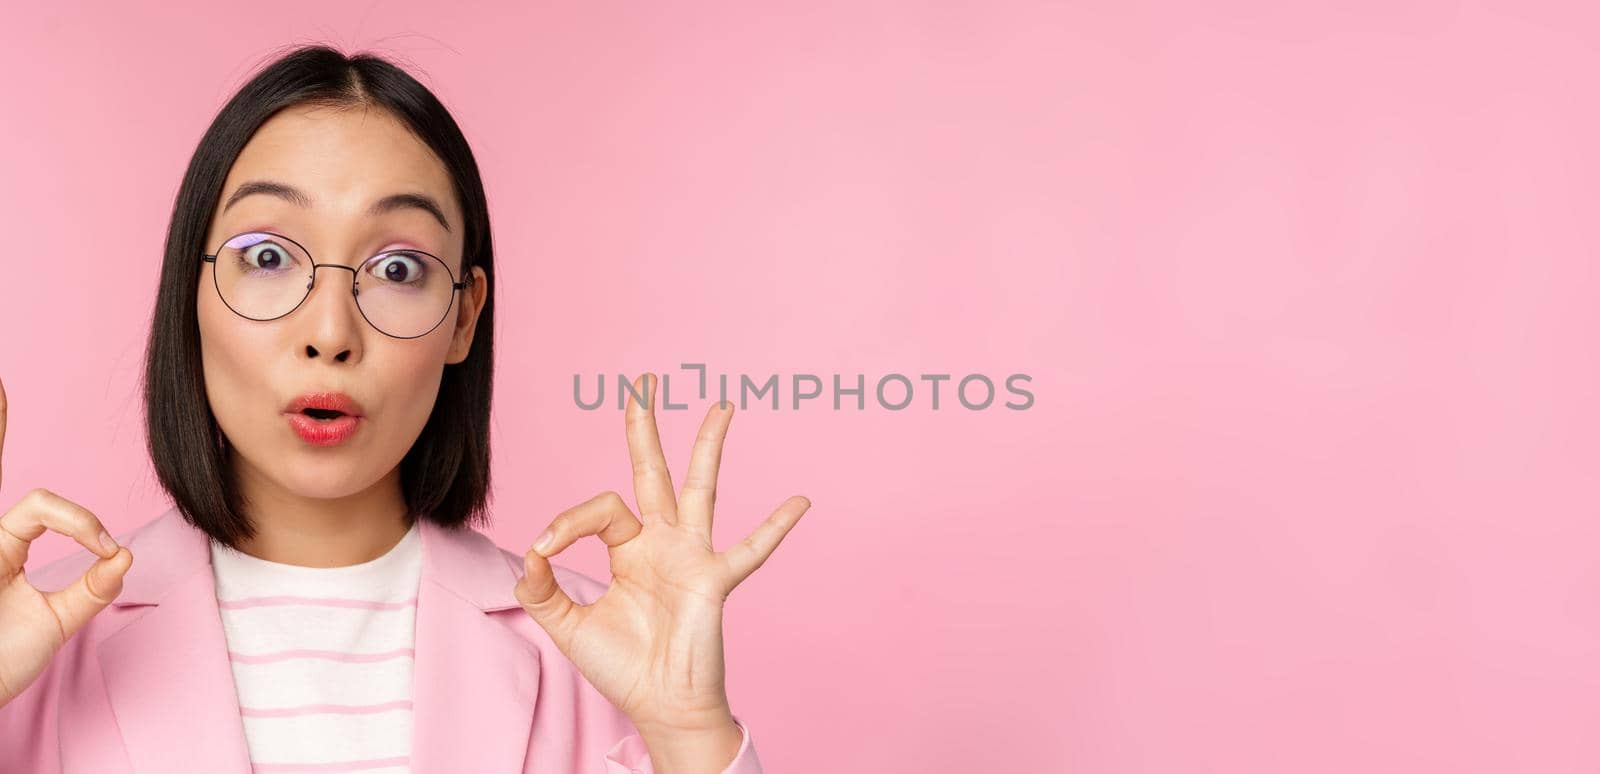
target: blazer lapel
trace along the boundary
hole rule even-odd
[[[98,655],[107,695],[135,773],[152,774],[177,771],[250,772],[250,763],[211,572],[208,537],[172,509],[125,541],[137,557],[124,580],[123,593],[111,604],[122,607],[147,606],[149,611],[99,642]]]
[[[99,661],[112,708],[135,774],[199,771],[246,774],[251,768],[212,575],[209,538],[173,508],[123,540],[137,556],[114,606],[147,606],[148,611],[98,643]],[[449,772],[523,772],[540,676],[539,650],[499,619],[504,615],[526,615],[512,592],[519,576],[501,549],[486,536],[469,528],[447,530],[421,519],[423,564],[416,617],[411,768],[414,774],[445,774]]]
[[[526,615],[512,590],[519,579],[502,550],[487,537],[469,528],[445,530],[426,520],[420,520],[424,564],[418,598],[413,685],[413,750],[411,760],[413,774],[444,774],[448,772],[523,772],[529,742],[540,673],[539,650],[500,620],[500,611],[515,610],[504,615]]]

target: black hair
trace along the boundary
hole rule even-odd
[[[164,247],[164,257],[145,356],[143,391],[148,448],[159,482],[185,519],[218,541],[235,549],[256,532],[244,510],[246,503],[229,465],[230,446],[209,406],[203,377],[196,296],[208,232],[229,171],[250,138],[274,114],[291,106],[376,107],[392,113],[438,156],[451,177],[465,226],[461,276],[470,280],[474,266],[493,279],[493,254],[486,197],[476,162],[463,133],[433,92],[386,58],[365,51],[349,56],[323,44],[296,46],[261,69],[221,108],[199,142],[177,193]],[[467,357],[459,363],[446,365],[435,405],[421,433],[400,464],[402,488],[410,519],[423,518],[447,528],[486,523],[490,470],[489,422],[492,385],[494,287],[491,281]]]

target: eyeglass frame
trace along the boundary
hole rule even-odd
[[[359,301],[359,289],[357,285],[357,273],[359,268],[333,263],[318,263],[310,250],[296,240],[278,233],[264,230],[245,230],[223,240],[223,246],[244,234],[262,234],[285,240],[302,250],[311,261],[311,268],[305,295],[289,311],[272,318],[256,318],[248,317],[232,307],[221,290],[216,269],[216,262],[220,252],[201,255],[202,262],[213,264],[213,285],[219,299],[233,312],[242,319],[260,322],[269,322],[281,319],[291,314],[304,304],[314,289],[317,269],[325,267],[345,269],[351,271],[351,293],[359,313],[372,328],[385,336],[405,340],[423,337],[433,332],[449,317],[450,310],[454,308],[456,292],[473,284],[474,276],[468,272],[465,280],[457,281],[454,273],[442,258],[422,250],[411,248],[405,248],[383,251],[363,261],[362,266],[374,259],[386,255],[401,253],[425,255],[439,262],[451,280],[451,291],[450,302],[438,321],[424,333],[408,337],[396,336],[380,328],[368,318]]]

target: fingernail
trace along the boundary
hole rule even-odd
[[[533,546],[534,550],[542,555],[550,546],[553,541],[553,535],[551,531],[546,529],[536,541]]]
[[[99,536],[99,543],[109,552],[115,552],[119,550],[119,546],[109,533],[102,531]]]

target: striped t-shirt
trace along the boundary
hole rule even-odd
[[[362,564],[327,568],[308,567],[268,561],[210,542],[218,601],[249,753],[255,774],[287,774],[291,772],[360,772],[364,774],[403,774],[410,771],[415,614],[422,565],[420,535],[415,521],[404,537],[384,555]]]

